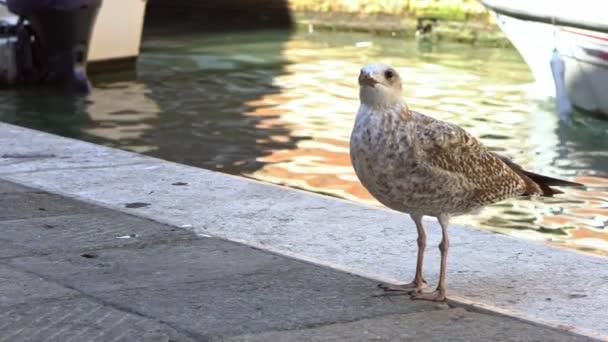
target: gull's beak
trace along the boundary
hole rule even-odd
[[[378,83],[372,76],[367,73],[363,71],[362,71],[359,76],[359,85],[362,86],[367,85],[373,87],[374,87],[375,84]]]

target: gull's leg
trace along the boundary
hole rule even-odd
[[[421,291],[426,282],[423,277],[422,272],[424,252],[426,245],[426,235],[422,223],[422,215],[416,214],[410,214],[410,215],[416,226],[418,235],[417,242],[418,247],[417,258],[416,271],[414,279],[411,283],[403,284],[399,285],[381,284],[379,286],[386,291],[392,291],[409,292],[407,293],[415,292],[417,293]]]
[[[412,294],[412,299],[419,299],[435,301],[446,301],[446,281],[447,259],[448,252],[449,246],[448,229],[449,223],[449,216],[445,215],[439,215],[438,220],[442,229],[442,240],[439,246],[441,254],[441,258],[440,277],[438,286],[436,290],[432,292],[428,293],[416,293]]]

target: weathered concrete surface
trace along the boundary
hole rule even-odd
[[[146,157],[0,123],[0,165],[0,177],[9,180],[92,202],[197,232],[262,247],[267,249],[381,279],[410,280],[414,269],[416,246],[415,227],[405,215],[332,198],[292,190]],[[451,229],[451,249],[448,278],[451,297],[505,310],[527,319],[545,321],[557,326],[573,327],[597,336],[608,334],[605,313],[608,309],[608,270],[605,259],[518,240],[472,229],[455,226]],[[428,248],[425,260],[426,279],[433,283],[437,280],[439,257],[436,248]],[[434,221],[428,220],[429,247],[439,242],[440,230]],[[150,203],[145,207],[130,209],[124,205],[135,202]],[[186,182],[187,186],[173,186],[174,182]]]
[[[354,342],[361,341],[460,341],[464,342],[475,341],[530,341],[534,340],[543,341],[561,341],[565,337],[556,331],[548,331],[542,336],[538,336],[535,325],[519,325],[512,319],[480,314],[467,311],[461,308],[454,309],[406,314],[381,316],[376,318],[299,330],[244,335],[226,338],[220,341],[242,341],[255,342],[278,341],[286,342],[305,341],[345,341]]]
[[[244,340],[267,341],[388,340],[450,340],[587,341],[586,337],[572,335],[562,330],[539,326],[496,315],[470,312],[462,308],[450,309],[447,305],[411,300],[406,296],[384,296],[376,287],[374,281],[216,238],[198,236],[192,232],[50,194],[42,193],[0,181],[0,197],[12,196],[11,209],[20,219],[0,220],[0,235],[5,243],[20,247],[19,253],[0,257],[0,341],[163,341]],[[58,208],[56,216],[39,217],[30,209],[51,202]]]
[[[4,208],[0,213],[0,220],[12,220],[24,218],[37,217],[58,216],[70,212],[87,212],[89,206],[73,201],[67,201],[58,203],[48,194],[37,192],[29,192],[16,194],[6,193],[0,198],[0,208]]]
[[[150,227],[147,221],[142,221],[136,218],[128,216],[119,221],[111,220],[115,213],[96,213],[96,215],[85,214],[65,215],[50,217],[0,221],[0,248],[0,258],[11,256],[56,253],[62,251],[66,252],[76,250],[91,250],[108,247],[120,247],[136,243],[140,244],[150,242],[179,240],[190,237],[191,233],[179,228],[173,228],[169,230]],[[66,200],[67,203],[74,202]],[[65,243],[70,240],[70,244]],[[30,249],[35,246],[35,250]]]
[[[69,300],[57,300],[41,303],[19,305],[0,308],[0,341],[100,341],[192,341],[192,339],[159,322],[91,301],[81,298]]]
[[[0,308],[28,303],[33,304],[47,301],[50,299],[70,299],[78,296],[77,292],[59,285],[45,281],[39,277],[17,270],[4,264],[0,264]],[[4,233],[0,230],[3,235]]]

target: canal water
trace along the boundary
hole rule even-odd
[[[65,98],[49,91],[30,89],[0,91],[0,120],[190,165],[377,205],[359,183],[351,167],[348,152],[348,141],[358,103],[357,78],[360,67],[369,62],[387,62],[399,70],[404,81],[404,94],[411,109],[461,125],[482,140],[492,150],[508,156],[529,170],[586,183],[584,189],[566,189],[563,196],[545,200],[509,200],[489,207],[476,216],[459,217],[459,223],[521,238],[608,255],[608,122],[576,112],[570,122],[560,122],[554,113],[552,102],[539,96],[526,65],[515,51],[455,44],[419,45],[415,41],[360,33],[257,31],[244,33],[146,37],[136,73],[111,73],[95,77],[93,93],[86,99]]]

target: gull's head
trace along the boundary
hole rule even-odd
[[[387,64],[370,64],[366,65],[361,69],[359,77],[360,95],[360,99],[361,103],[374,108],[391,107],[402,103],[402,89],[400,76],[395,69]]]

